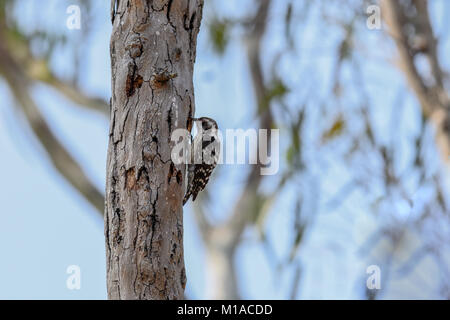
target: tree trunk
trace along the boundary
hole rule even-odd
[[[109,299],[183,299],[186,280],[183,251],[183,205],[185,165],[175,165],[171,159],[171,133],[178,128],[187,128],[189,116],[194,116],[193,69],[196,53],[196,40],[202,16],[203,0],[113,0],[111,9],[113,26],[111,41],[112,93],[106,188],[105,228],[107,267],[107,286]]]
[[[428,0],[418,0],[410,2],[384,0],[381,1],[383,17],[389,29],[388,33],[396,43],[399,55],[399,64],[411,89],[416,96],[421,106],[423,115],[435,128],[435,137],[437,146],[440,151],[444,163],[450,164],[450,97],[445,86],[445,73],[441,66],[438,53],[439,38],[435,37],[428,9]],[[417,66],[416,57],[419,54],[423,55],[428,63],[430,74],[423,73]]]
[[[232,300],[238,300],[241,298],[239,293],[237,273],[235,265],[235,258],[238,241],[236,241],[236,236],[233,231],[229,229],[229,225],[218,227],[210,231],[205,239],[206,252],[205,253],[206,266],[207,286],[206,295],[207,299]]]

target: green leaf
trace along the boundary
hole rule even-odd
[[[286,95],[288,92],[289,94],[289,89],[283,82],[280,78],[275,78],[267,89],[267,92],[264,100],[259,108],[260,113],[264,111],[269,107],[271,102],[275,99],[280,99]]]
[[[280,98],[287,94],[289,91],[288,87],[285,85],[281,79],[275,79],[272,84],[271,89],[270,87],[268,96],[269,100],[271,100],[276,98]]]
[[[215,52],[220,55],[223,55],[226,49],[227,45],[229,41],[229,21],[225,20],[214,19],[209,26],[209,35]]]
[[[340,114],[335,121],[333,123],[330,128],[325,131],[322,136],[322,143],[324,143],[329,142],[329,141],[334,139],[342,134],[344,130],[346,125],[344,120],[342,116]]]

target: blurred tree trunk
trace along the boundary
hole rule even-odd
[[[113,29],[111,39],[112,93],[106,189],[105,230],[107,262],[107,279],[108,299],[183,299],[186,280],[183,251],[183,215],[182,202],[184,190],[184,166],[176,166],[171,160],[171,133],[178,128],[186,128],[189,115],[194,115],[193,69],[196,53],[196,40],[202,16],[203,0],[157,0],[151,1],[137,0],[129,1],[113,0],[111,10]]]
[[[240,299],[238,273],[235,263],[236,252],[242,240],[242,236],[247,227],[252,223],[252,219],[260,213],[258,205],[266,200],[258,190],[264,176],[260,175],[261,164],[251,166],[243,191],[236,201],[228,219],[224,223],[217,225],[209,224],[206,218],[206,214],[198,207],[196,211],[197,223],[206,247],[206,257],[208,288],[206,295],[208,299],[229,299],[233,300]],[[273,128],[273,117],[270,106],[270,102],[267,98],[269,95],[269,91],[265,84],[261,59],[262,48],[262,41],[266,31],[271,0],[260,0],[257,4],[257,9],[253,17],[248,20],[247,32],[245,36],[245,43],[248,64],[257,104],[257,109],[264,105],[269,105],[259,115],[259,127],[263,129]],[[270,131],[267,139],[270,141]],[[259,149],[254,152],[259,155]]]
[[[383,0],[382,5],[383,15],[389,29],[389,33],[395,42],[398,50],[399,58],[399,65],[406,79],[408,84],[420,103],[424,117],[434,125],[436,142],[442,156],[443,161],[448,163],[450,156],[450,97],[445,86],[445,73],[441,66],[438,54],[439,39],[434,34],[429,13],[427,0],[417,0],[406,2]],[[417,60],[418,56],[423,56],[428,64],[428,73],[419,69]]]

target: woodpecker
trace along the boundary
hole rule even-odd
[[[191,161],[188,165],[187,170],[187,181],[186,192],[183,201],[183,205],[188,201],[191,196],[194,202],[199,192],[203,190],[208,182],[211,175],[217,163],[220,148],[219,141],[217,137],[218,126],[215,120],[207,117],[193,118],[191,119],[196,123],[197,129],[197,133],[191,144]]]

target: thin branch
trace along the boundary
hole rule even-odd
[[[24,74],[25,74],[32,80],[41,82],[55,89],[68,99],[75,103],[80,107],[99,112],[108,118],[109,114],[109,103],[101,98],[92,96],[85,93],[74,83],[60,78],[53,73],[48,64],[47,60],[37,58],[32,54],[29,41],[23,38],[14,36],[9,36],[7,35],[13,31],[2,25],[6,36],[4,39],[4,44],[7,48],[7,52],[12,52],[18,48],[20,48],[21,53],[17,58],[17,67],[22,69]]]
[[[85,174],[80,166],[55,136],[35,103],[29,92],[31,85],[30,79],[26,76],[13,58],[9,54],[0,41],[0,72],[6,80],[14,96],[22,110],[32,130],[46,151],[55,167],[75,189],[79,191],[82,196],[96,208],[99,213],[103,215],[104,201],[104,196],[92,183]]]
[[[204,213],[197,208],[195,211],[195,216],[199,224],[199,228],[206,245],[209,252],[208,257],[211,263],[213,263],[217,273],[212,283],[216,282],[213,294],[214,298],[220,297],[228,299],[238,299],[239,297],[236,268],[234,264],[234,256],[242,235],[254,211],[254,204],[257,202],[259,186],[262,180],[260,173],[261,165],[252,166],[242,192],[233,209],[227,221],[221,225],[215,226],[208,224]],[[252,80],[258,105],[257,108],[260,119],[260,128],[271,128],[272,121],[272,117],[269,106],[267,104],[267,90],[264,84],[264,80],[261,63],[260,54],[261,42],[266,29],[267,18],[271,0],[260,0],[257,13],[249,25],[251,31],[247,38],[247,56]]]
[[[50,72],[46,78],[40,79],[37,77],[33,79],[38,80],[50,86],[55,89],[62,94],[67,98],[81,107],[89,109],[100,113],[105,116],[109,116],[109,106],[107,102],[103,99],[87,95],[81,90],[73,84],[58,78]]]
[[[247,55],[250,71],[252,81],[260,115],[260,127],[270,129],[273,121],[270,106],[263,107],[267,101],[267,89],[264,83],[264,77],[261,62],[261,43],[266,30],[268,13],[271,1],[269,0],[260,1],[260,5],[252,23],[252,29],[246,40],[247,46]],[[251,208],[258,194],[259,187],[262,181],[262,177],[260,173],[261,165],[253,165],[247,179],[247,181],[242,193],[236,204],[226,226],[233,232],[234,247],[238,244],[240,237],[243,232],[252,213]],[[267,138],[270,139],[269,133]]]
[[[382,5],[385,20],[390,29],[389,33],[395,42],[399,53],[400,65],[409,85],[415,94],[421,105],[423,114],[434,123],[436,130],[436,140],[444,161],[448,162],[450,154],[450,98],[443,85],[443,72],[440,66],[437,54],[437,41],[434,36],[431,24],[428,16],[427,1],[423,0],[413,1],[417,14],[414,19],[406,17],[403,13],[401,3],[397,1],[383,0]],[[415,64],[414,59],[417,53],[424,53],[430,64],[431,73],[434,79],[434,85],[427,85],[425,80],[420,74]],[[420,47],[411,43],[411,37],[406,34],[404,26],[408,23],[413,24],[417,32],[414,35],[416,42],[420,39]]]

